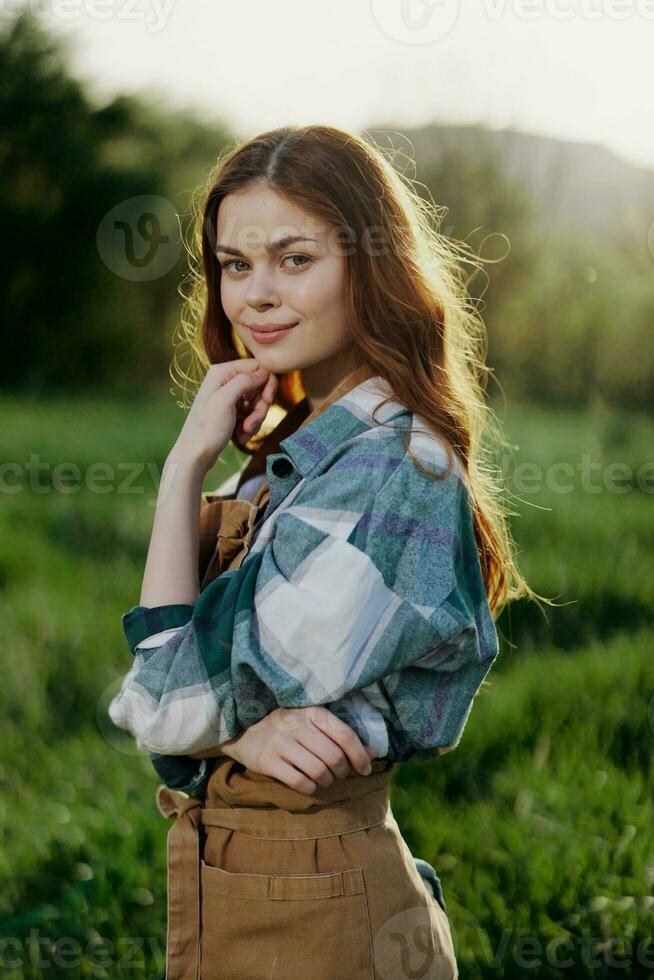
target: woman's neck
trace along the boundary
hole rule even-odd
[[[302,382],[307,396],[308,407],[311,413],[319,409],[334,389],[348,378],[360,365],[355,361],[353,345],[349,346],[326,359],[317,363],[301,369]]]

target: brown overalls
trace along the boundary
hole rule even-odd
[[[386,759],[373,759],[371,775],[362,776],[350,765],[350,775],[307,796],[276,779],[250,770],[229,757],[218,756],[203,801],[160,785],[156,802],[163,816],[176,818],[168,834],[168,907],[166,980],[456,980],[458,973],[448,917],[424,884],[390,807],[390,782],[394,764]],[[202,588],[225,569],[238,566],[247,553],[255,521],[269,500],[266,482],[258,490],[253,502],[203,493],[200,555]],[[363,368],[349,376],[314,413],[308,414],[305,401],[286,416],[245,468],[238,483],[265,470],[265,455],[278,450],[279,440],[323,410],[368,374]]]

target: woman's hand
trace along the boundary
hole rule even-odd
[[[322,705],[302,708],[278,708],[247,729],[239,736],[220,745],[221,752],[240,762],[253,771],[273,777],[299,792],[311,795],[318,785],[327,788],[335,779],[352,775],[351,766],[360,774],[369,774],[372,750],[365,746],[351,727]]]
[[[215,463],[217,458],[233,437],[242,446],[248,441],[264,420],[278,388],[278,378],[260,366],[254,358],[245,358],[210,366],[195,397],[194,401],[171,453],[171,457],[182,458],[200,466],[206,473]]]

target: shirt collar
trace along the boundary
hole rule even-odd
[[[268,476],[274,475],[274,461],[284,456],[289,457],[301,478],[307,476],[322,459],[346,440],[363,431],[376,427],[381,423],[409,413],[408,408],[392,398],[377,411],[374,420],[371,414],[381,400],[392,395],[389,385],[381,376],[372,374],[365,364],[351,372],[314,411],[307,416],[297,430],[279,443],[282,452],[268,457]],[[283,467],[277,470],[283,473]]]

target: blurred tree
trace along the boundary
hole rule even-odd
[[[165,113],[134,97],[119,95],[100,109],[91,105],[80,82],[68,75],[65,44],[49,36],[33,13],[26,9],[6,25],[0,35],[0,211],[2,222],[0,305],[7,342],[0,370],[0,387],[37,393],[46,390],[127,389],[135,383],[163,385],[171,354],[170,337],[178,306],[177,288],[186,268],[186,253],[179,240],[172,259],[153,277],[111,260],[98,245],[98,231],[104,218],[118,205],[135,198],[155,196],[168,206],[169,236],[185,226],[186,182],[197,183],[229,137],[224,128],[202,124],[187,113]],[[123,228],[127,252],[129,228]]]

